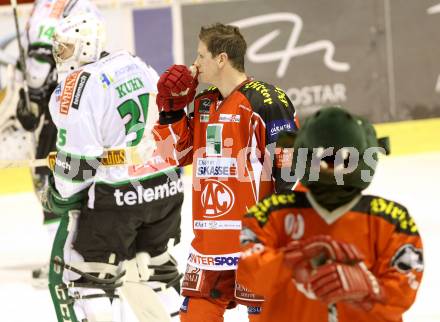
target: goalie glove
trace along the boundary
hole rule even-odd
[[[284,258],[284,264],[292,269],[294,279],[299,283],[306,283],[309,279],[311,272],[318,267],[332,262],[350,264],[358,263],[364,259],[363,254],[359,251],[355,245],[337,241],[326,235],[318,235],[306,239],[302,241],[293,241],[283,248]]]
[[[62,197],[57,190],[55,186],[54,180],[52,174],[49,178],[47,188],[42,192],[41,199],[41,203],[44,210],[51,213],[61,216],[68,214],[69,211],[74,210],[80,210],[86,195],[85,191],[82,191],[71,196],[67,198]]]
[[[186,65],[173,65],[165,71],[161,76],[157,84],[158,90],[158,94],[156,98],[156,102],[160,112],[165,111],[163,112],[178,111],[183,109],[191,102],[192,102],[196,93],[196,89],[198,85],[198,79],[197,81],[198,72],[195,67],[191,67],[192,71]]]
[[[19,89],[19,99],[17,105],[16,115],[18,120],[24,129],[28,131],[34,131],[38,127],[41,115],[42,115],[42,110],[39,104],[35,103],[34,101],[30,100],[30,105],[28,108],[26,105],[25,93],[23,89]]]
[[[374,302],[383,300],[383,292],[378,281],[372,272],[368,270],[364,262],[361,262],[354,265],[343,264],[339,263],[332,263],[319,267],[312,275],[309,282],[312,290],[317,298],[327,303],[334,303],[342,301],[346,301],[366,310],[370,310]]]

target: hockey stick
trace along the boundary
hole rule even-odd
[[[23,87],[26,107],[30,113],[30,105],[29,92],[26,71],[27,70],[26,65],[25,54],[23,46],[21,42],[20,29],[18,20],[17,7],[17,1],[15,0],[10,0],[11,6],[12,6],[16,32],[19,52],[19,58],[20,64],[22,68],[23,74]]]
[[[140,149],[138,144],[137,146],[118,149],[112,149],[104,150],[103,154],[100,158],[100,163],[105,166],[128,165],[137,165],[145,163],[152,157],[155,148],[142,145],[143,149]],[[51,152],[45,159],[19,160],[0,160],[0,169],[10,168],[27,167],[33,168],[38,167],[48,167],[53,171],[55,167],[57,152]]]
[[[22,84],[24,93],[25,103],[25,107],[28,112],[32,114],[29,95],[29,91],[27,79],[27,72],[26,74],[27,69],[26,65],[25,52],[21,40],[20,28],[19,26],[17,8],[17,0],[10,0],[11,6],[12,6],[15,25],[17,40],[18,47],[19,51],[19,59],[22,71],[23,77]],[[36,148],[36,141],[35,134],[36,133],[32,132],[33,147]],[[35,152],[36,151],[32,150],[32,159],[35,159]]]

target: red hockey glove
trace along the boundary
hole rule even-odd
[[[172,111],[177,111],[185,108],[194,98],[198,84],[197,76],[198,72],[193,75],[188,67],[184,65],[173,65],[162,74],[157,84],[158,90],[158,94],[156,100],[159,110],[159,112],[163,111],[167,112]]]
[[[338,263],[353,264],[361,261],[365,258],[358,249],[354,245],[334,240],[329,236],[325,235],[317,235],[301,241],[294,241],[290,243],[283,249],[284,255],[284,263],[293,270],[293,276],[298,283],[306,283],[312,271],[318,267],[328,263],[334,262]]]
[[[312,289],[317,298],[327,303],[335,303],[341,301],[347,301],[353,303],[366,309],[371,308],[373,301],[379,301],[383,298],[383,293],[375,275],[368,270],[363,262],[353,265],[334,263],[329,264],[319,267],[312,275],[309,281]]]

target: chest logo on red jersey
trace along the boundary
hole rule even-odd
[[[207,98],[203,98],[200,102],[199,109],[198,108],[199,113],[209,113],[210,109],[210,106],[212,102],[211,99]]]
[[[291,213],[288,213],[284,219],[284,225],[285,233],[289,236],[294,240],[297,240],[303,237],[305,225],[303,216],[300,214],[295,215]]]
[[[216,180],[210,179],[205,180],[205,186],[203,191],[201,195],[201,202],[202,206],[205,211],[204,218],[214,218],[222,216],[226,214],[231,210],[233,206],[235,201],[235,197],[231,189],[223,183]]]

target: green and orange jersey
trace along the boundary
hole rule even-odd
[[[338,322],[347,322],[402,321],[402,314],[413,304],[423,273],[423,263],[422,242],[416,225],[405,207],[395,202],[379,197],[367,195],[358,196],[350,203],[330,213],[320,207],[309,193],[299,192],[287,192],[269,196],[250,208],[243,221],[243,227],[240,238],[245,250],[238,266],[237,281],[252,291],[265,296],[261,321],[328,322],[328,305],[318,300],[310,299],[297,289],[290,270],[283,263],[283,254],[279,249],[293,240],[299,240],[317,235],[328,235],[336,240],[354,244],[365,256],[365,264],[378,280],[385,294],[384,303],[375,303],[371,311],[365,311],[343,302],[336,303]]]
[[[196,97],[193,112],[169,123],[161,118],[155,128],[156,139],[161,155],[171,163],[176,162],[181,166],[193,164],[193,185],[192,198],[194,238],[188,263],[196,267],[208,270],[230,270],[236,268],[240,252],[239,234],[242,226],[241,221],[242,215],[263,196],[274,192],[277,179],[273,172],[273,157],[278,135],[283,132],[296,132],[297,126],[294,107],[287,96],[281,89],[266,83],[248,79],[237,87],[228,97],[224,98],[216,87],[208,88]],[[277,157],[283,158],[282,150]],[[281,159],[277,164],[283,164]]]

